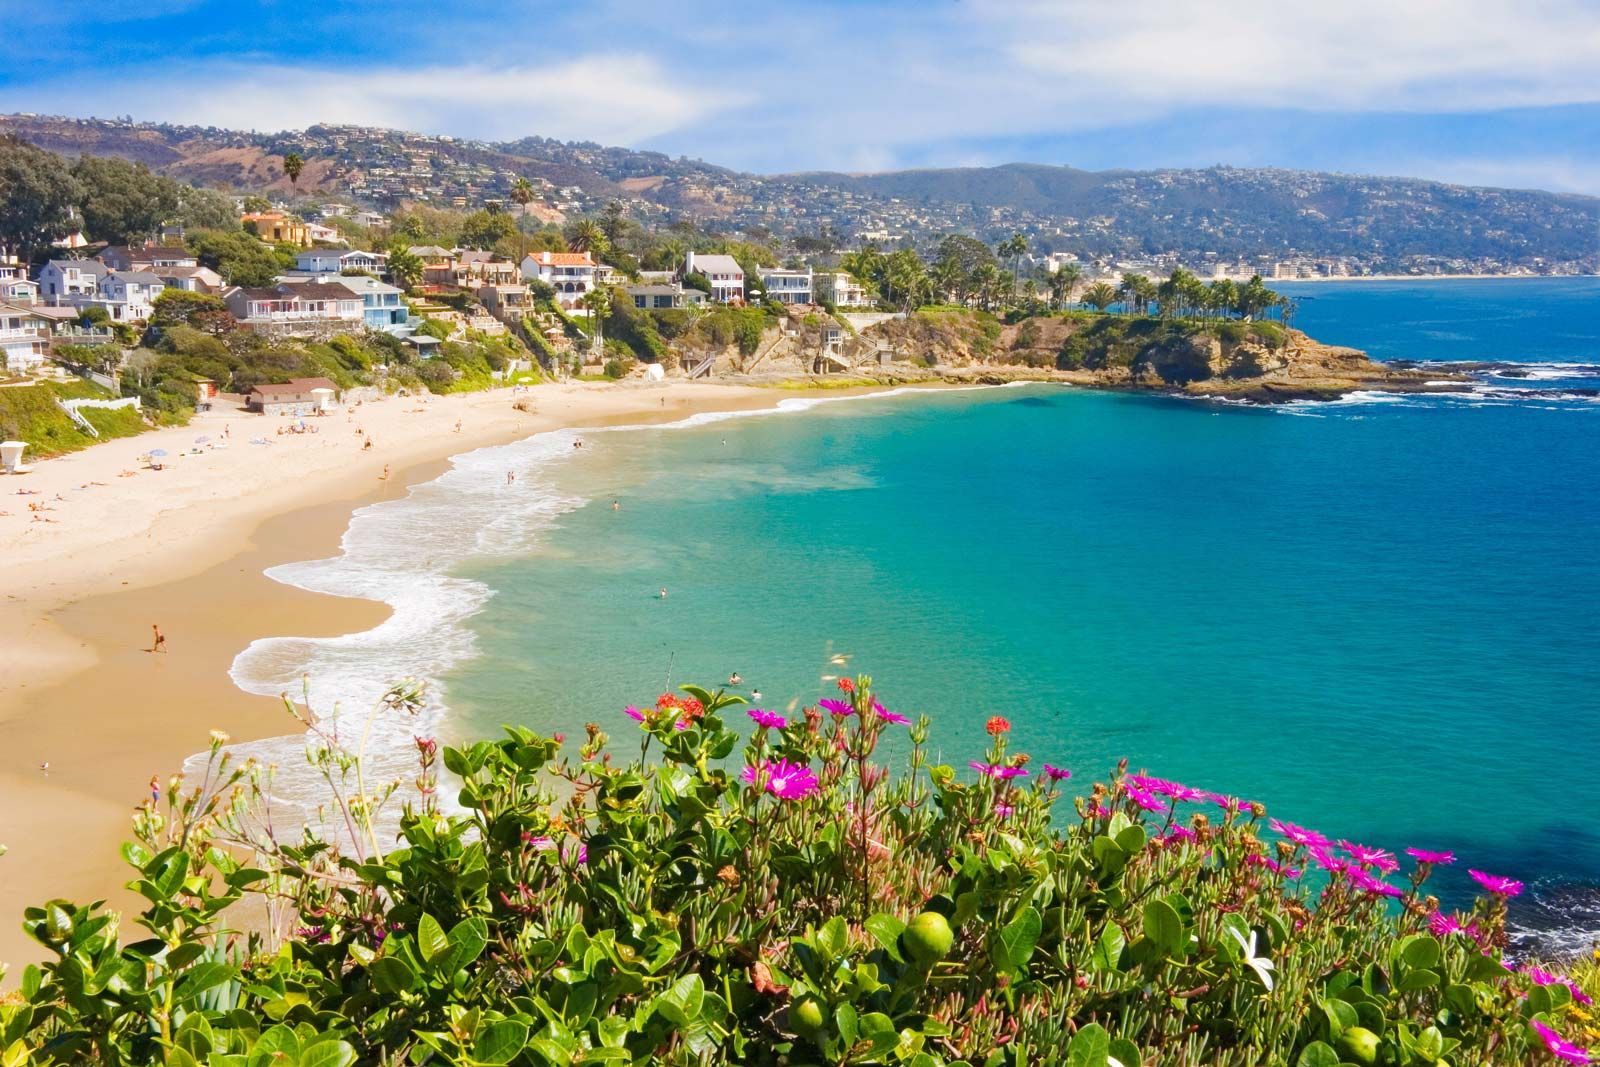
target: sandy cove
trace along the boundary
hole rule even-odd
[[[277,429],[301,420],[226,412],[203,413],[189,425],[96,445],[79,453],[40,462],[26,475],[0,478],[0,589],[0,841],[11,851],[0,859],[0,960],[19,966],[42,953],[20,930],[22,908],[55,897],[132,905],[117,847],[128,836],[128,817],[156,774],[164,780],[218,728],[241,740],[290,733],[293,724],[277,701],[237,690],[226,672],[236,654],[259,636],[328,636],[370,628],[388,614],[383,604],[313,594],[274,582],[261,573],[270,565],[334,554],[353,509],[438,476],[449,456],[563,427],[673,421],[695,412],[771,408],[786,395],[776,390],[704,383],[545,385],[513,395],[508,391],[429,398],[390,398],[305,422],[319,432],[278,435]],[[165,470],[149,470],[140,458],[153,449],[166,449]],[[153,623],[167,636],[167,653],[151,653]],[[183,456],[201,435],[226,445]]]

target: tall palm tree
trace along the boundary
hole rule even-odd
[[[1020,232],[1014,232],[1012,236],[999,244],[997,248],[997,253],[1001,259],[1010,258],[1012,262],[1012,291],[1014,295],[1018,283],[1020,264],[1020,257],[1028,251],[1028,239]]]
[[[529,179],[524,176],[519,176],[513,183],[510,193],[511,199],[520,206],[525,214],[527,207],[535,197],[535,190]]]
[[[1082,268],[1075,264],[1063,264],[1051,275],[1049,281],[1053,306],[1064,307],[1071,303],[1074,290],[1082,277]]]
[[[593,220],[585,218],[578,220],[569,227],[566,236],[569,247],[573,252],[589,252],[597,257],[604,252],[606,245],[605,235],[599,224]]]
[[[284,155],[282,164],[284,173],[288,177],[295,192],[298,193],[298,179],[303,170],[304,160],[299,153],[292,151]]]

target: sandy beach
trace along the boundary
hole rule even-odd
[[[243,693],[226,673],[235,655],[258,636],[323,636],[370,628],[389,610],[382,604],[316,595],[273,582],[261,573],[273,564],[332,555],[355,507],[394,495],[443,471],[448,456],[562,427],[676,420],[694,412],[774,407],[783,394],[745,386],[679,383],[544,385],[529,390],[428,398],[390,398],[307,421],[318,433],[278,434],[301,420],[229,412],[202,413],[190,425],[97,445],[80,453],[40,462],[26,475],[0,478],[0,638],[5,650],[0,662],[0,841],[10,849],[0,860],[0,960],[17,966],[41,955],[20,930],[21,909],[53,897],[131,904],[117,847],[153,774],[166,778],[218,728],[238,740],[289,733],[293,724],[276,700]],[[139,460],[154,448],[169,452],[160,471]],[[167,651],[151,652],[153,623],[166,635]]]

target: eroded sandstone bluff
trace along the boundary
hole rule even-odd
[[[1415,391],[1456,391],[1470,387],[1466,377],[1437,370],[1393,367],[1374,361],[1360,350],[1324,344],[1275,322],[1186,322],[1098,315],[1038,316],[1007,324],[979,312],[922,312],[872,325],[852,340],[861,351],[892,352],[892,359],[868,363],[875,376],[899,379],[934,377],[987,382],[1040,377],[1100,388],[1168,391],[1268,403],[1300,399],[1332,399],[1358,390]]]

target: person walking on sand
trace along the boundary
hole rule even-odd
[[[390,464],[385,464],[381,475],[380,476],[380,481],[387,481],[390,476]]]
[[[513,484],[515,480],[515,472],[509,469],[506,473],[506,484],[509,485]]]
[[[164,653],[167,651],[166,646],[166,639],[158,624],[152,624],[153,636],[153,644],[150,651],[154,653]]]
[[[150,787],[152,803],[159,803],[160,797],[160,790],[159,775],[152,775],[150,782]]]
[[[458,434],[462,432],[462,422],[459,418],[455,424],[454,428],[454,432]]]

